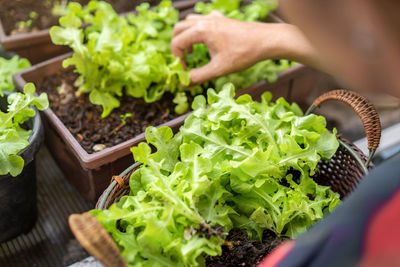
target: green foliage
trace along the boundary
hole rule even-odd
[[[269,13],[277,8],[278,4],[276,0],[254,0],[247,4],[243,5],[242,0],[212,0],[211,3],[198,2],[195,6],[195,12],[203,14],[208,14],[214,11],[219,11],[225,16],[229,18],[245,21],[260,21],[265,19]],[[265,80],[271,83],[277,80],[277,74],[293,65],[295,63],[290,63],[286,60],[280,60],[276,61],[272,60],[267,60],[258,63],[244,71],[217,78],[210,83],[210,86],[214,88],[218,91],[228,82],[234,83],[236,90],[241,90],[260,81]],[[204,44],[195,44],[193,47],[193,53],[185,55],[188,68],[190,70],[206,64],[211,60],[208,49]]]
[[[0,175],[5,175],[9,173],[13,176],[20,174],[24,166],[24,160],[17,154],[29,145],[28,140],[32,131],[20,127],[31,118],[35,116],[36,112],[32,107],[34,106],[40,110],[45,110],[48,106],[47,94],[43,93],[39,96],[34,96],[35,87],[32,83],[28,83],[24,88],[24,93],[12,93],[7,98],[8,106],[6,111],[0,111]]]
[[[18,56],[15,56],[10,59],[9,60],[4,58],[0,57],[0,96],[4,96],[3,91],[13,91],[15,88],[13,81],[13,75],[18,72],[30,67],[31,65],[29,61],[27,59],[23,58],[19,58]]]
[[[195,12],[203,14],[208,14],[214,11],[218,11],[222,13],[226,17],[240,20],[245,21],[257,21],[265,19],[267,17],[268,13],[274,10],[278,7],[278,0],[254,0],[247,4],[243,5],[245,1],[241,0],[211,0],[211,3],[198,2],[195,6]]]
[[[147,102],[153,102],[159,100],[167,90],[174,94],[186,89],[181,85],[189,85],[189,74],[183,68],[178,57],[171,55],[170,44],[174,24],[178,21],[178,11],[172,7],[170,1],[165,1],[150,11],[148,2],[137,7],[137,14],[130,14],[126,16],[119,16],[108,3],[98,1],[91,1],[85,8],[77,3],[69,3],[66,16],[60,18],[60,26],[53,26],[50,32],[53,43],[61,45],[69,45],[74,51],[74,55],[63,62],[63,67],[75,66],[76,72],[80,74],[80,91],[90,94],[90,101],[103,107],[103,117],[107,116],[113,109],[119,107],[120,103],[118,98],[124,94],[143,99]],[[81,28],[83,24],[88,25],[85,29]]]
[[[122,114],[120,115],[121,123],[124,125],[126,125],[127,121],[126,121],[127,119],[132,117],[132,113],[124,113],[126,114]]]
[[[74,55],[63,62],[63,67],[75,66],[75,71],[80,74],[79,80],[80,84],[79,90],[90,94],[89,98],[92,103],[103,106],[103,117],[107,116],[112,110],[119,107],[120,103],[119,99],[123,94],[143,99],[149,103],[157,101],[167,92],[174,94],[175,111],[178,115],[186,112],[189,106],[187,94],[197,95],[202,93],[204,88],[210,86],[220,90],[220,85],[228,81],[233,82],[239,90],[251,83],[266,79],[270,81],[276,81],[277,73],[290,66],[287,61],[281,61],[277,63],[271,60],[260,63],[244,72],[228,76],[200,86],[186,87],[190,81],[189,72],[183,69],[179,59],[171,54],[170,47],[173,27],[178,20],[178,11],[173,8],[170,1],[164,1],[158,6],[150,10],[148,3],[144,3],[137,8],[137,14],[130,14],[124,17],[117,14],[108,3],[97,1],[91,1],[85,8],[77,3],[69,3],[66,9],[66,15],[60,18],[60,26],[53,26],[50,32],[53,43],[60,45],[69,45],[74,51]],[[265,18],[270,11],[276,8],[276,1],[264,0],[256,0],[251,4],[238,9],[240,1],[229,1],[223,0],[208,4],[200,3],[196,6],[196,10],[205,14],[213,10],[220,10],[229,17],[245,20],[259,20]],[[207,48],[203,45],[195,45],[194,53],[187,55],[188,70],[199,67],[209,62],[210,58]],[[88,25],[83,30],[82,25]]]
[[[38,17],[39,16],[37,12],[33,11],[32,10],[29,14],[29,19],[28,19],[25,21],[19,21],[17,25],[18,25],[18,31],[21,32],[25,32],[30,31],[33,23]]]
[[[315,115],[304,116],[297,104],[290,104],[281,98],[274,103],[270,102],[271,93],[264,93],[261,103],[253,101],[249,95],[244,95],[234,100],[235,88],[229,83],[218,93],[211,88],[208,92],[208,109],[205,97],[197,96],[193,103],[194,112],[188,117],[178,133],[174,136],[172,130],[167,127],[155,128],[150,126],[146,131],[147,143],[142,143],[131,149],[135,160],[144,164],[130,178],[130,194],[106,210],[91,211],[113,237],[127,262],[131,266],[204,266],[204,257],[220,254],[225,235],[216,233],[221,226],[226,233],[233,228],[246,229],[252,238],[261,240],[263,230],[269,229],[280,235],[295,237],[334,208],[340,201],[338,195],[325,186],[318,185],[309,177],[314,173],[319,160],[332,157],[339,145],[335,135],[327,130],[325,118]],[[213,229],[212,234],[202,232],[199,227]],[[154,154],[149,144],[157,148]]]
[[[64,16],[67,14],[67,10],[68,2],[67,0],[60,0],[62,1],[58,1],[54,2],[53,6],[51,10],[52,15],[56,17],[59,17]],[[46,3],[48,6],[49,8],[51,5],[51,3]]]
[[[272,60],[268,60],[257,63],[251,67],[241,72],[237,73],[230,74],[226,76],[220,77],[214,80],[214,86],[217,91],[221,90],[225,84],[229,82],[234,84],[235,88],[238,90],[246,88],[260,81],[265,80],[271,83],[276,82],[278,77],[278,73],[292,66],[296,63],[285,60],[279,60],[276,62]]]

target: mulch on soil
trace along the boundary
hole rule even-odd
[[[52,16],[52,8],[56,2],[60,3],[64,0],[0,0],[0,19],[4,29],[5,34],[12,35],[24,32],[24,30],[17,31],[19,21],[26,21],[30,19],[30,13],[35,11],[38,15],[37,18],[32,20],[32,27],[27,31],[35,32],[58,24],[58,17]],[[111,4],[117,12],[126,12],[134,10],[137,5],[143,2],[148,2],[153,5],[159,3],[161,0],[153,0],[149,1],[139,0],[104,0]],[[78,2],[84,5],[90,1],[88,0],[74,0],[74,2]]]
[[[210,257],[206,259],[206,267],[220,267],[224,266],[229,267],[255,266],[269,253],[285,239],[277,236],[274,232],[267,230],[264,231],[263,236],[263,242],[249,240],[246,230],[232,229],[228,235],[225,243],[222,248],[222,255],[220,256]]]
[[[45,78],[43,81],[36,83],[38,92],[46,92],[49,97],[50,106],[53,111],[70,131],[83,148],[89,153],[94,153],[98,149],[114,146],[130,139],[144,132],[147,126],[157,126],[166,122],[179,116],[174,112],[173,95],[166,93],[160,101],[153,103],[146,103],[143,99],[139,99],[125,96],[120,99],[122,105],[118,108],[113,110],[109,116],[105,118],[101,117],[102,110],[101,106],[93,105],[89,100],[88,94],[78,94],[74,83],[78,76],[70,70],[66,70],[57,74]],[[129,113],[133,115],[122,120],[121,116]]]

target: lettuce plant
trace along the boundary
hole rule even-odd
[[[17,154],[30,145],[28,140],[32,131],[22,126],[31,118],[35,116],[36,112],[32,107],[35,107],[40,110],[45,110],[48,106],[47,94],[43,93],[39,96],[34,96],[35,87],[32,83],[28,83],[24,88],[23,93],[18,92],[10,94],[7,98],[7,102],[8,104],[6,110],[0,110],[0,175],[5,175],[9,173],[13,176],[20,174],[24,166],[24,159]]]
[[[148,2],[137,7],[137,13],[124,16],[118,15],[108,3],[97,1],[91,1],[85,8],[78,3],[69,3],[66,15],[60,18],[60,26],[53,26],[50,32],[53,43],[60,45],[69,45],[74,51],[73,56],[62,63],[64,67],[75,66],[75,71],[80,75],[78,80],[79,90],[89,94],[89,98],[92,103],[103,106],[102,116],[106,117],[114,109],[120,106],[119,98],[125,95],[143,99],[149,103],[157,101],[167,92],[172,93],[175,97],[173,101],[176,105],[175,111],[178,115],[186,112],[189,106],[187,94],[195,95],[203,93],[203,88],[209,86],[215,87],[219,90],[226,81],[232,81],[239,89],[263,79],[273,82],[277,77],[277,73],[289,67],[289,63],[285,61],[276,62],[269,60],[258,64],[247,71],[225,77],[200,86],[186,87],[190,81],[189,71],[183,69],[179,59],[171,54],[170,45],[174,25],[178,20],[178,11],[173,8],[170,1],[163,1],[156,7],[150,10]],[[205,14],[211,10],[221,10],[229,17],[246,20],[256,20],[263,19],[269,11],[276,8],[276,1],[256,0],[252,4],[239,8],[240,1],[225,1],[215,1],[209,5],[200,3],[196,6],[196,10]],[[195,45],[194,52],[187,56],[188,70],[205,65],[210,59],[208,49],[203,45]]]
[[[327,130],[325,118],[315,115],[305,116],[296,104],[289,104],[282,97],[273,103],[269,92],[263,94],[261,102],[253,101],[248,94],[234,99],[235,90],[233,84],[226,84],[219,93],[212,89],[208,91],[208,108],[204,96],[197,96],[193,103],[194,111],[188,118],[175,136],[169,127],[154,128],[150,126],[146,131],[147,143],[142,143],[131,149],[135,159],[143,165],[131,175],[130,182],[130,194],[106,210],[93,210],[92,212],[112,236],[129,266],[204,266],[205,257],[219,255],[227,232],[233,228],[246,229],[251,238],[261,240],[263,231],[269,229],[282,236],[295,237],[321,218],[340,202],[339,195],[326,186],[317,185],[310,176],[314,174],[319,160],[333,157],[339,145],[335,135]],[[152,153],[151,145],[157,149]]]
[[[225,17],[246,21],[255,21],[262,20],[266,18],[269,12],[275,10],[278,6],[278,0],[253,0],[246,4],[244,0],[211,0],[211,3],[199,2],[195,5],[195,12],[203,14],[208,14],[214,11],[218,11],[222,13]]]
[[[75,71],[80,74],[78,82],[80,91],[88,93],[91,103],[103,106],[102,116],[106,117],[113,109],[119,107],[120,103],[118,98],[125,94],[133,97],[142,98],[147,102],[153,102],[159,100],[166,91],[176,93],[184,90],[183,85],[189,85],[189,75],[183,68],[178,58],[172,55],[170,48],[170,42],[174,25],[178,20],[178,11],[173,8],[170,1],[165,1],[150,11],[148,2],[137,7],[137,14],[132,13],[125,16],[118,15],[109,3],[98,1],[91,1],[87,6],[83,7],[78,3],[71,2],[68,6],[67,15],[60,18],[60,26],[52,27],[50,33],[53,43],[61,45],[69,45],[74,51],[74,55],[63,62],[63,67],[75,66]],[[83,29],[82,25],[87,25]]]
[[[5,58],[0,57],[0,96],[4,95],[3,91],[13,91],[15,88],[12,78],[13,75],[18,72],[30,67],[31,66],[30,62],[26,59],[24,58],[20,58],[17,56],[15,56],[10,59],[9,60]]]

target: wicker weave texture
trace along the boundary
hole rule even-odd
[[[379,116],[375,108],[367,99],[356,92],[342,89],[337,90],[333,90],[326,93],[317,98],[314,102],[315,107],[319,107],[323,103],[329,100],[338,100],[347,104],[355,111],[360,118],[364,126],[366,134],[368,141],[368,148],[371,150],[376,150],[379,145],[380,140],[381,136],[381,126]]]
[[[96,218],[96,217],[89,213],[84,213],[82,214],[74,214],[69,217],[69,224],[72,231],[75,236],[81,244],[89,253],[102,262],[105,266],[110,267],[122,267],[127,266],[111,236],[108,233],[102,226]]]

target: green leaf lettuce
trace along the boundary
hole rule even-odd
[[[98,219],[112,235],[129,265],[136,266],[204,266],[205,257],[220,255],[226,232],[234,228],[246,229],[252,239],[261,239],[264,230],[269,229],[280,235],[293,238],[320,219],[340,202],[339,195],[327,187],[316,184],[311,177],[320,159],[328,159],[335,153],[339,145],[335,135],[327,130],[325,118],[315,115],[304,116],[297,104],[290,104],[282,98],[273,103],[269,92],[263,94],[261,102],[253,101],[249,95],[244,95],[234,100],[235,87],[227,83],[219,93],[212,89],[208,91],[208,108],[204,96],[197,96],[193,103],[194,112],[188,117],[178,133],[174,135],[169,127],[149,127],[146,132],[147,142],[132,148],[134,159],[142,163],[141,167],[132,174],[130,181],[131,192],[107,210],[92,210]],[[157,150],[152,154],[151,145]]]

